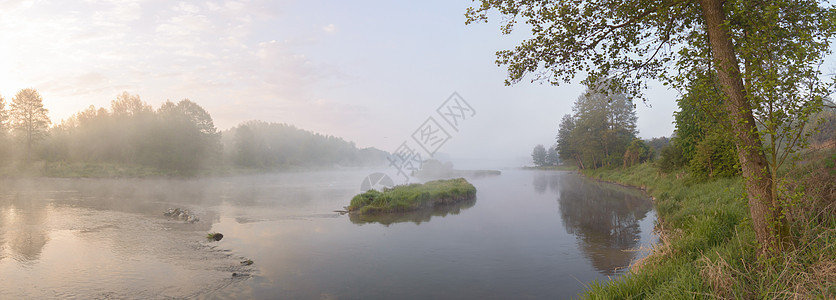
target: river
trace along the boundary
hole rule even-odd
[[[0,179],[0,299],[45,298],[231,298],[281,299],[555,299],[576,297],[590,282],[618,276],[656,240],[652,232],[655,216],[650,199],[635,189],[595,182],[570,172],[507,169],[498,176],[467,178],[477,189],[477,199],[447,209],[376,219],[352,217],[333,212],[347,205],[369,171],[355,170],[287,173],[219,178],[183,179]],[[187,209],[200,220],[193,224],[163,216],[168,208]],[[208,232],[222,232],[223,239],[216,242],[205,239]]]

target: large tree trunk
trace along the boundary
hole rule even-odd
[[[736,146],[744,177],[751,217],[757,237],[762,252],[781,249],[783,244],[777,241],[787,241],[782,228],[786,228],[780,205],[774,203],[771,186],[772,180],[767,161],[761,149],[761,144],[751,107],[747,101],[740,71],[733,44],[725,25],[725,12],[722,6],[723,0],[700,0],[706,27],[719,81],[725,96],[723,103],[724,108],[729,115],[732,129],[735,136]]]

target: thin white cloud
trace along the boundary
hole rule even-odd
[[[328,24],[322,28],[322,30],[329,33],[333,33],[337,31],[337,28],[335,24]]]
[[[182,12],[190,14],[197,14],[200,12],[200,8],[198,6],[191,4],[183,2],[179,2],[174,8],[174,11],[178,12]]]
[[[234,10],[240,10],[245,8],[245,4],[239,1],[226,1],[224,5],[226,8]]]
[[[217,11],[221,9],[222,8],[221,5],[218,4],[214,2],[208,2],[207,1],[206,6],[210,11]]]

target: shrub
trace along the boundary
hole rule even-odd
[[[706,135],[704,139],[697,144],[693,158],[689,165],[689,171],[695,178],[704,179],[718,177],[728,177],[740,174],[740,169],[738,161],[737,154],[734,144],[727,135],[715,130]]]
[[[659,167],[662,172],[669,173],[677,170],[685,166],[687,162],[684,156],[682,147],[674,140],[666,146],[662,148],[660,156]]]

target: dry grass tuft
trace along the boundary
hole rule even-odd
[[[799,279],[794,288],[794,292],[802,299],[811,299],[829,295],[829,297],[836,297],[836,276],[836,262],[829,259],[823,259],[813,264],[807,272],[800,272]]]
[[[711,259],[704,255],[696,261],[703,266],[700,269],[700,275],[710,286],[714,293],[713,296],[718,299],[733,299],[733,286],[737,283],[733,275],[734,270],[723,257],[718,254],[718,258],[712,261]]]

